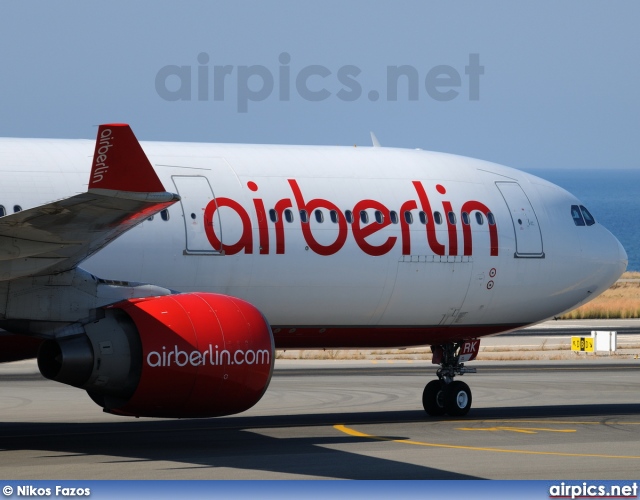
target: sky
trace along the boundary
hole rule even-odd
[[[640,66],[638,62],[640,1],[497,1],[182,1],[5,1],[0,1],[0,136],[94,138],[98,123],[127,122],[142,140],[371,146],[370,130],[384,146],[419,148],[466,155],[521,168],[640,168]]]

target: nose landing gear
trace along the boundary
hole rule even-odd
[[[471,407],[472,395],[469,387],[466,383],[454,380],[455,375],[462,375],[466,373],[476,373],[476,368],[465,368],[463,361],[469,361],[475,358],[479,344],[479,340],[472,340],[459,343],[449,343],[438,346],[432,346],[434,364],[441,364],[437,372],[438,380],[429,381],[424,390],[422,400],[425,411],[431,416],[438,416],[446,414],[450,416],[465,416]]]

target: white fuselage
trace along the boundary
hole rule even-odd
[[[383,331],[387,336],[411,327],[425,333],[411,341],[390,339],[387,345],[433,343],[449,332],[452,338],[480,336],[538,322],[583,303],[608,288],[626,268],[626,254],[617,240],[602,225],[575,225],[570,208],[581,203],[568,192],[535,176],[488,162],[448,154],[389,148],[235,145],[172,143],[141,143],[166,190],[180,194],[181,201],[127,233],[80,265],[101,278],[147,282],[181,291],[217,292],[243,298],[260,309],[273,327],[277,345],[309,347],[366,345],[367,331]],[[0,139],[0,204],[11,214],[15,204],[25,209],[85,191],[95,142],[82,140]],[[323,333],[333,330],[342,336],[357,330],[357,341],[321,341]],[[315,341],[306,341],[303,334],[314,331]],[[307,212],[308,222],[302,221],[301,209]]]

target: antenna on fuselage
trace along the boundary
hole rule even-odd
[[[378,140],[373,131],[370,131],[371,138],[372,142],[372,147],[381,147],[381,145]]]

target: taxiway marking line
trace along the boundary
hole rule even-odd
[[[348,435],[381,441],[386,441],[404,444],[437,448],[456,449],[463,450],[493,452],[496,453],[507,453],[531,455],[552,456],[577,457],[603,458],[612,459],[629,459],[640,460],[640,456],[623,456],[613,455],[576,453],[535,451],[519,450],[496,448],[467,446],[461,445],[454,445],[439,443],[431,443],[401,439],[393,439],[367,434],[350,428],[343,425],[334,425],[335,429]]]
[[[467,427],[457,428],[457,430],[466,431],[480,431],[493,432],[506,431],[519,433],[532,434],[536,434],[540,432],[573,433],[578,431],[575,429],[563,429],[541,428],[515,427],[505,426],[497,426],[493,427],[479,428]]]
[[[533,420],[511,419],[469,419],[467,420],[443,420],[433,422],[435,423],[440,423],[447,422],[455,424],[482,423],[488,424],[495,423],[527,423],[569,425],[606,425],[610,426],[615,425],[640,425],[640,422],[632,422],[610,421],[603,422],[599,421],[592,421],[548,420]]]

